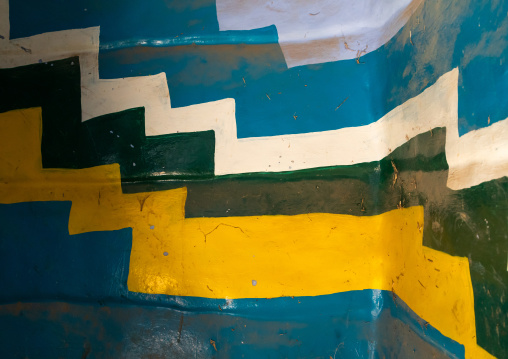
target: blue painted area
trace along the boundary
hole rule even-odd
[[[160,39],[177,39],[182,36],[210,34],[226,38],[230,36],[241,36],[245,31],[231,31],[220,33],[217,20],[215,1],[211,0],[183,1],[147,0],[142,2],[135,0],[112,0],[107,2],[95,0],[76,0],[72,1],[52,0],[42,2],[41,1],[10,1],[11,38],[17,38],[31,36],[39,33],[97,26],[101,27],[100,43],[112,43],[132,40],[137,38]],[[264,34],[263,30],[255,30],[249,35]],[[271,37],[271,41],[277,41],[277,37]]]
[[[236,98],[237,137],[254,137],[327,130],[368,124],[380,118],[388,110],[383,104],[382,88],[386,85],[375,74],[379,68],[390,67],[386,57],[367,55],[364,65],[359,65],[354,61],[347,61],[287,69],[282,53],[278,45],[224,45],[183,48],[157,48],[142,52],[135,49],[125,49],[119,57],[117,52],[107,52],[101,55],[100,73],[102,77],[121,77],[128,73],[136,76],[154,74],[164,71],[167,76],[172,106],[177,107],[227,98]],[[339,110],[335,109],[347,98]],[[343,83],[351,84],[344,87]]]
[[[290,299],[296,305],[288,305],[288,299],[269,300],[265,299],[257,301],[258,307],[245,314],[228,315],[217,310],[213,312],[179,311],[168,308],[109,304],[43,302],[39,303],[21,303],[0,305],[0,348],[5,357],[35,357],[39,358],[78,357],[88,352],[90,358],[131,358],[150,357],[173,358],[215,357],[222,358],[381,358],[464,358],[464,347],[444,337],[434,329],[420,321],[411,313],[402,313],[406,308],[394,306],[391,294],[369,291],[361,291],[309,298],[307,304],[297,305],[303,298]],[[258,315],[258,309],[269,308],[270,316]],[[377,312],[376,301],[380,301],[387,306]],[[380,315],[373,321],[372,310]],[[255,302],[249,299],[238,301],[239,306],[243,302]],[[217,352],[210,343],[210,339],[216,343]]]
[[[420,93],[440,76],[457,66],[460,72],[459,101],[459,133],[464,134],[471,130],[488,126],[488,116],[491,124],[508,117],[508,103],[502,100],[508,95],[508,83],[506,62],[508,25],[508,2],[479,0],[444,3],[434,0],[427,0],[401,32],[381,49],[361,58],[364,64],[358,64],[353,60],[287,69],[278,45],[266,45],[263,50],[243,51],[244,44],[232,45],[230,49],[218,48],[215,52],[206,46],[196,47],[192,45],[140,55],[139,46],[128,48],[133,45],[170,46],[190,43],[230,43],[235,41],[268,44],[277,40],[274,27],[244,32],[219,33],[214,2],[209,0],[193,2],[151,0],[142,4],[135,1],[46,1],[10,1],[11,36],[15,38],[50,31],[100,25],[102,49],[115,48],[115,51],[103,51],[100,56],[100,74],[104,79],[166,72],[173,106],[177,107],[230,97],[236,98],[238,137],[252,137],[329,130],[372,123],[392,109]],[[408,29],[412,29],[412,46],[407,39]],[[335,112],[337,107],[345,98],[349,99]]]
[[[278,37],[274,27],[269,30],[263,29],[248,31],[233,31],[219,32],[215,4],[214,0],[183,1],[146,0],[142,2],[135,0],[120,1],[114,0],[106,2],[94,0],[75,0],[71,1],[51,0],[42,2],[34,1],[10,1],[11,38],[25,37],[45,32],[100,26],[100,34],[101,48],[121,48],[135,45],[164,46],[190,44],[241,43],[258,43],[277,42]]]
[[[508,1],[471,1],[470,8],[461,16],[460,31],[457,35],[457,42],[453,58],[453,66],[458,66],[460,71],[459,88],[459,131],[461,135],[473,130],[488,126],[490,116],[490,124],[508,118],[508,104],[505,100],[508,96],[508,16]]]
[[[258,29],[254,31],[225,31],[209,34],[200,34],[182,35],[169,38],[141,38],[139,37],[116,41],[100,43],[100,51],[113,50],[117,50],[139,46],[146,47],[166,47],[175,46],[198,45],[244,44],[267,44],[277,42],[277,32],[275,26],[269,26],[269,27]]]
[[[73,298],[79,300],[103,300],[107,298],[118,298],[127,293],[126,287],[132,238],[131,229],[126,229],[115,231],[88,233],[70,236],[68,230],[68,224],[71,202],[32,202],[18,204],[0,205],[0,216],[2,224],[0,228],[0,301],[39,300],[63,300]]]
[[[346,357],[370,357],[371,352],[380,357],[405,357],[409,354],[424,358],[431,353],[457,358],[464,358],[464,347],[444,336],[422,320],[392,293],[373,290],[356,291],[313,297],[230,300],[143,294],[128,292],[126,286],[131,245],[131,229],[68,236],[67,224],[70,208],[70,202],[30,202],[0,206],[0,286],[0,351],[3,357],[34,356],[39,358],[76,357],[89,350],[90,357],[147,357],[154,355],[169,357],[209,357],[215,354],[219,357],[249,358],[270,357]],[[218,353],[209,343],[210,338],[217,342]]]
[[[5,304],[0,306],[0,352],[9,357],[24,355],[37,358],[78,357],[88,350],[91,358],[96,357],[108,358],[117,357],[128,358],[153,357],[173,358],[204,357],[241,358],[327,358],[331,357],[342,358],[464,358],[464,347],[444,337],[437,331],[416,318],[413,313],[406,313],[404,307],[396,307],[389,292],[361,291],[309,298],[307,305],[298,305],[303,298],[290,299],[296,304],[290,306],[287,299],[256,301],[257,308],[233,315],[229,315],[217,310],[213,312],[181,311],[163,307],[135,306],[119,304],[63,303],[54,302]],[[376,308],[376,301],[381,301],[386,307]],[[209,342],[211,338],[216,343],[217,353]],[[372,315],[374,310],[378,315],[374,321]],[[253,299],[238,301],[240,305]]]
[[[459,88],[459,123],[459,127],[461,134],[487,126],[490,118],[490,123],[497,122],[508,117],[506,111],[506,100],[508,97],[508,66],[506,66],[506,55],[501,58],[496,57],[478,58],[473,59],[462,71],[462,84]],[[481,104],[476,97],[480,94],[473,90],[476,87],[482,88],[484,92],[481,96]]]

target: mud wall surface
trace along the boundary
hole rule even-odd
[[[508,358],[508,101],[508,3],[503,1],[371,0],[243,2],[228,0],[71,1],[0,0],[0,351],[4,358],[402,358]]]

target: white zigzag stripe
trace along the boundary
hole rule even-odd
[[[35,63],[41,60],[45,62],[80,55],[83,121],[94,117],[135,107],[145,107],[146,135],[151,136],[183,132],[214,130],[216,138],[215,161],[215,175],[256,172],[279,172],[327,166],[346,165],[379,160],[412,137],[436,127],[447,127],[446,156],[450,168],[448,186],[453,189],[465,188],[508,175],[508,118],[485,128],[470,132],[462,137],[458,137],[458,96],[457,91],[458,69],[450,71],[422,93],[394,109],[374,123],[366,126],[329,131],[303,134],[237,139],[234,98],[179,108],[171,108],[167,83],[164,72],[157,75],[108,80],[99,80],[98,69],[99,28],[78,29],[49,33],[8,41],[9,23],[3,18],[0,22],[0,32],[6,39],[0,41],[0,68],[8,68]],[[8,9],[8,0],[0,0],[0,10]],[[31,49],[31,54],[20,48]],[[5,16],[9,11],[0,11]]]

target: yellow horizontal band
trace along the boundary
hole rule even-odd
[[[282,296],[313,296],[353,290],[370,289],[390,290],[404,301],[423,319],[447,336],[465,345],[467,358],[486,358],[491,356],[476,345],[473,292],[467,259],[454,257],[422,246],[423,208],[417,207],[397,210],[371,217],[324,214],[184,219],[185,189],[147,193],[122,194],[118,164],[80,170],[42,169],[40,148],[41,132],[41,109],[27,109],[0,114],[0,203],[36,201],[73,201],[68,227],[71,234],[93,231],[114,230],[129,227],[134,229],[128,285],[129,290],[146,293],[217,298],[268,298]]]

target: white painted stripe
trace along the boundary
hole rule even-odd
[[[136,107],[145,107],[145,114],[148,122],[165,116],[171,109],[166,76],[162,73],[151,76],[133,77],[118,79],[99,79],[98,64],[99,40],[99,27],[85,28],[46,33],[10,41],[8,39],[0,40],[0,68],[9,68],[41,62],[48,62],[76,56],[80,56],[82,121],[86,121],[91,118]],[[1,0],[0,7],[2,3],[6,0]],[[28,52],[21,48],[29,50]]]
[[[348,165],[379,160],[411,138],[432,128],[446,126],[449,133],[448,141],[458,140],[457,119],[457,86],[458,70],[456,69],[443,76],[433,85],[419,95],[393,110],[376,122],[366,126],[347,128],[337,130],[302,134],[237,139],[234,100],[226,100],[175,109],[170,112],[168,120],[162,118],[146,127],[148,136],[172,133],[201,131],[213,129],[216,135],[215,174],[220,175],[239,173],[292,171],[309,168],[342,165]],[[454,140],[453,132],[457,134]]]
[[[455,190],[471,187],[487,181],[503,177],[508,175],[508,119],[493,124],[488,127],[469,132],[459,138],[456,135],[448,139],[449,128],[447,132],[446,154],[450,170],[448,178],[447,186]]]
[[[432,128],[447,127],[446,154],[450,169],[448,182],[448,186],[453,189],[465,188],[508,175],[508,119],[501,121],[486,128],[470,132],[462,137],[458,136],[458,69],[454,69],[444,75],[434,84],[419,95],[399,106],[376,122],[366,126],[321,132],[291,135],[237,139],[234,99],[229,99],[186,107],[173,109],[166,118],[160,118],[155,122],[147,123],[147,135],[154,135],[212,130],[216,132],[215,175],[236,174],[254,172],[274,172],[291,171],[309,168],[342,165],[347,165],[380,160],[409,139]]]

